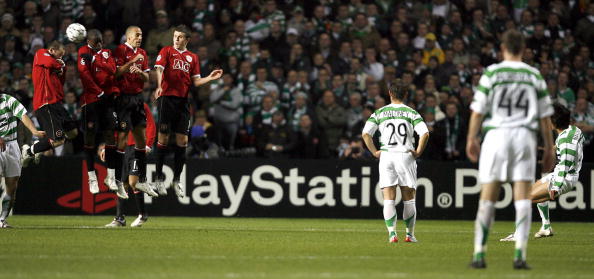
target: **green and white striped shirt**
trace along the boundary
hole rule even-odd
[[[558,161],[559,161],[554,170],[555,176],[555,181],[553,182],[553,186],[561,187],[567,176],[573,176],[576,180],[582,165],[584,137],[581,130],[575,126],[571,125],[566,129],[560,133],[556,140],[556,150]]]
[[[418,112],[403,104],[390,104],[379,109],[374,112],[367,121],[362,132],[373,136],[375,132],[379,130],[380,134],[380,148],[382,151],[401,152],[407,152],[414,149],[415,140],[413,132],[421,136],[429,131],[421,116]]]
[[[5,94],[0,94],[0,138],[4,139],[4,141],[11,141],[17,139],[17,120],[21,119],[23,115],[27,113],[27,111],[23,105],[15,98],[9,95]]]
[[[479,81],[471,107],[472,110],[485,116],[483,123],[483,130],[486,131],[496,128],[507,128],[524,127],[533,130],[538,130],[539,124],[539,119],[551,116],[553,114],[553,110],[548,92],[546,83],[538,70],[522,62],[508,61],[503,62],[489,66],[485,71]]]

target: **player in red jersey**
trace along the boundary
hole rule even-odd
[[[33,63],[32,76],[34,88],[33,106],[35,115],[41,126],[42,130],[46,132],[47,137],[41,138],[31,146],[25,144],[22,149],[22,162],[24,168],[33,160],[38,161],[41,153],[61,145],[68,139],[76,137],[77,133],[76,124],[69,115],[62,104],[64,94],[63,89],[66,68],[64,63],[61,59],[65,52],[63,44],[57,41],[54,41],[49,44],[48,49],[39,49],[35,54]]]
[[[117,68],[116,73],[117,83],[121,94],[116,98],[116,112],[118,120],[117,128],[118,132],[118,139],[116,157],[116,179],[122,181],[121,176],[128,131],[131,131],[135,139],[136,147],[134,156],[135,164],[137,164],[142,177],[145,177],[146,171],[146,140],[145,136],[146,122],[146,115],[144,109],[144,103],[142,93],[145,83],[149,77],[148,57],[145,51],[140,48],[142,41],[142,30],[136,26],[129,26],[126,31],[126,42],[118,46],[114,52],[114,56]],[[136,189],[147,193],[152,196],[158,196],[145,181],[147,180],[142,180],[136,185]]]
[[[174,153],[174,177],[171,185],[178,197],[184,197],[183,188],[180,182],[180,177],[185,161],[185,151],[187,144],[190,125],[190,116],[188,98],[188,90],[192,84],[197,87],[205,84],[222,76],[223,71],[219,69],[211,72],[209,76],[202,78],[200,72],[198,56],[186,49],[191,34],[189,29],[182,24],[174,28],[173,45],[162,48],[157,58],[155,67],[157,75],[157,87],[155,94],[158,104],[158,138],[156,154],[157,158],[156,169],[156,188],[160,195],[166,194],[162,169],[167,150],[169,136],[171,132],[175,133],[176,143]]]
[[[96,147],[95,141],[98,131],[103,133],[107,151],[105,155],[108,171],[108,177],[115,178],[116,149],[114,131],[117,119],[114,113],[114,99],[119,90],[116,86],[115,81],[116,66],[115,61],[110,50],[102,48],[102,35],[99,30],[93,29],[87,33],[87,45],[81,47],[78,52],[78,69],[83,88],[83,92],[81,100],[82,106],[82,115],[84,138],[84,143],[89,181],[90,192],[94,194],[100,192],[94,166]],[[113,191],[117,191],[118,196],[124,199],[128,198],[126,191],[113,180],[107,179],[107,186]]]
[[[134,194],[134,197],[139,214],[138,216],[131,225],[133,227],[140,227],[149,219],[144,204],[144,193],[134,190],[139,180],[146,180],[146,177],[139,177],[143,174],[139,173],[138,164],[134,164],[135,144],[134,138],[130,132],[127,139],[127,146],[125,152],[125,161],[126,163],[123,168],[124,183],[126,188],[130,187]],[[150,110],[147,104],[144,104],[144,110],[147,117],[146,135],[146,151],[149,153],[154,142],[156,133],[155,123]],[[125,200],[118,197],[116,211],[116,215],[113,221],[105,226],[107,227],[120,227],[126,225],[124,210],[125,204]],[[100,156],[105,160],[105,152],[102,152]]]

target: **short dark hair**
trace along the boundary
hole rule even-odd
[[[551,120],[555,128],[563,130],[568,128],[571,120],[571,113],[569,109],[559,103],[554,103],[553,106],[554,110],[554,114],[551,116]]]
[[[189,28],[185,25],[181,24],[182,25],[178,25],[174,28],[174,32],[179,32],[184,33],[186,38],[190,38],[191,36],[191,32]]]
[[[408,93],[408,89],[404,84],[400,78],[393,80],[389,85],[389,92],[390,96],[399,100],[403,100],[407,97]]]
[[[63,50],[64,48],[64,44],[57,40],[53,40],[55,41],[50,42],[48,46],[48,49],[59,50]]]
[[[521,32],[518,31],[514,29],[510,29],[503,33],[502,38],[502,44],[506,47],[507,51],[514,55],[519,55],[523,53],[525,46],[525,41],[524,37]]]

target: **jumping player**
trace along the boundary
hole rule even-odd
[[[508,30],[503,34],[501,48],[503,52],[504,61],[490,66],[486,69],[481,78],[471,106],[472,111],[467,138],[466,154],[472,162],[478,162],[480,152],[479,173],[479,182],[482,186],[475,226],[474,252],[471,268],[486,268],[485,255],[489,230],[494,220],[495,202],[499,195],[501,183],[513,182],[516,217],[516,240],[513,267],[517,269],[530,269],[526,263],[526,250],[531,217],[531,202],[529,198],[531,184],[534,179],[536,163],[537,132],[539,128],[544,143],[543,170],[547,172],[552,166],[553,156],[552,151],[553,143],[549,117],[553,112],[545,81],[538,70],[522,62],[525,43],[522,34],[515,30]],[[483,138],[482,149],[479,143],[478,133],[482,122]]]
[[[401,79],[397,79],[389,86],[389,92],[391,103],[375,111],[366,122],[362,135],[367,147],[374,156],[379,159],[379,179],[384,198],[383,213],[389,236],[388,242],[398,242],[396,227],[397,214],[395,205],[396,187],[400,187],[404,204],[403,217],[406,227],[406,235],[405,242],[417,242],[414,232],[416,220],[416,207],[415,202],[417,174],[416,159],[423,153],[429,138],[428,128],[418,112],[407,106],[402,102],[407,98],[408,90]],[[381,135],[380,139],[381,149],[377,150],[372,137],[377,130]],[[414,135],[415,131],[419,136],[419,143],[415,151],[414,144]]]
[[[558,163],[553,172],[546,175],[534,184],[533,184],[530,196],[533,203],[537,203],[537,207],[543,224],[533,237],[537,238],[553,236],[553,230],[550,223],[549,206],[549,200],[554,200],[559,196],[571,191],[578,180],[583,158],[583,149],[584,137],[581,130],[574,125],[570,125],[571,117],[571,112],[562,105],[555,103],[554,108],[555,113],[551,118],[553,127],[558,134],[555,144]],[[515,233],[505,238],[499,241],[515,241]]]
[[[124,180],[123,183],[126,189],[131,188],[134,194],[134,197],[139,214],[130,226],[135,227],[140,227],[148,220],[148,216],[146,212],[144,201],[144,193],[134,190],[139,180],[146,181],[146,177],[138,177],[142,174],[139,173],[138,165],[134,163],[135,145],[134,138],[130,132],[128,137],[127,146],[125,152],[125,163],[122,176]],[[156,132],[155,123],[150,110],[147,104],[144,104],[144,110],[147,117],[146,136],[147,140],[146,150],[149,154],[154,141]],[[125,200],[118,197],[117,202],[116,215],[113,221],[105,226],[107,227],[120,227],[126,225],[124,210],[125,204]],[[104,158],[105,153],[103,152],[101,156]]]
[[[110,50],[102,48],[102,35],[100,31],[93,29],[87,33],[87,45],[81,47],[78,52],[78,69],[83,88],[82,101],[82,114],[85,150],[90,191],[93,195],[99,192],[99,188],[94,166],[96,153],[96,146],[95,142],[98,132],[102,132],[106,145],[106,161],[108,170],[107,185],[110,190],[117,191],[118,196],[124,199],[128,198],[125,190],[115,182],[116,147],[115,142],[114,130],[117,119],[114,113],[114,100],[119,90],[115,83],[116,63]]]
[[[205,84],[222,76],[223,71],[219,69],[211,72],[209,76],[202,78],[200,74],[199,59],[197,55],[189,51],[186,47],[189,41],[191,34],[190,30],[184,25],[180,25],[174,28],[173,46],[165,46],[160,52],[156,60],[155,68],[157,75],[157,87],[155,94],[158,104],[158,138],[156,154],[157,158],[156,167],[156,188],[160,195],[166,194],[162,169],[167,151],[168,141],[170,132],[175,133],[176,144],[174,151],[174,174],[173,181],[171,186],[179,198],[184,196],[183,188],[180,182],[180,177],[186,158],[185,152],[188,140],[188,134],[190,126],[190,115],[188,99],[188,90],[192,84],[197,87]]]
[[[39,49],[34,56],[32,75],[34,89],[33,106],[35,115],[41,126],[42,130],[46,132],[46,137],[41,138],[31,146],[24,144],[22,150],[22,164],[24,168],[34,159],[38,163],[41,153],[64,144],[66,139],[73,139],[77,134],[76,123],[70,116],[62,104],[64,94],[63,90],[66,68],[62,58],[65,52],[63,44],[57,41],[54,41],[49,44],[48,49]]]
[[[0,228],[10,228],[6,220],[14,204],[16,191],[21,173],[21,153],[17,141],[17,120],[21,120],[25,127],[31,131],[33,135],[40,138],[46,136],[45,132],[37,130],[31,120],[27,115],[27,111],[24,107],[18,100],[11,96],[6,94],[0,94],[0,125],[0,176],[4,177],[6,187],[4,195],[1,202],[0,223]]]
[[[117,180],[121,182],[122,168],[124,161],[124,151],[126,146],[128,132],[131,131],[136,144],[134,155],[134,160],[139,169],[140,177],[146,177],[146,140],[145,136],[146,122],[146,115],[144,109],[144,103],[142,93],[145,83],[149,77],[148,57],[145,51],[140,48],[142,40],[142,30],[136,26],[129,26],[126,31],[126,42],[118,46],[114,52],[114,55],[117,68],[116,73],[120,94],[116,100],[116,110],[118,121],[117,129],[118,133],[115,171],[117,176]],[[136,189],[147,193],[152,196],[158,196],[147,183],[145,179],[136,184]]]

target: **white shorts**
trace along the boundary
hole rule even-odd
[[[6,149],[4,152],[0,152],[0,176],[5,177],[17,177],[21,175],[21,153],[17,140],[6,142]]]
[[[575,185],[575,184],[578,180],[578,176],[576,175],[572,175],[568,174],[563,181],[562,185],[559,187],[558,192],[559,196],[569,192],[574,189]],[[553,172],[548,174],[541,178],[541,181],[549,183],[548,184],[548,190],[550,191],[556,178],[556,174]]]
[[[413,189],[416,189],[417,173],[417,165],[414,156],[408,152],[403,153],[401,152],[390,152],[382,151],[379,162],[379,184],[381,188],[393,186],[406,186]]]
[[[533,182],[535,178],[536,162],[537,142],[535,133],[525,128],[498,128],[488,132],[482,144],[479,162],[479,182],[482,184],[496,182],[509,182],[526,181]]]

